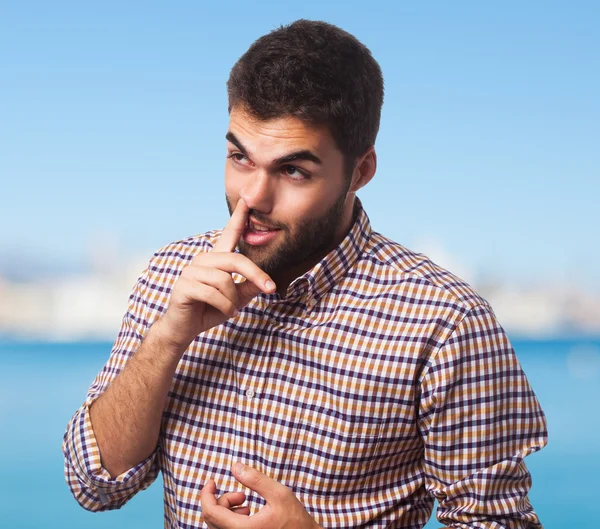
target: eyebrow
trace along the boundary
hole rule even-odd
[[[315,154],[311,151],[306,149],[293,152],[276,159],[271,163],[274,165],[280,165],[300,160],[309,161],[322,165],[322,160]],[[248,151],[236,136],[231,132],[227,132],[225,139],[237,147],[245,156],[249,157]]]

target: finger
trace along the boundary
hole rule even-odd
[[[208,507],[213,507],[217,505],[216,490],[216,484],[213,479],[209,479],[202,488],[200,492],[200,499],[203,510]]]
[[[215,495],[216,491],[216,484],[212,479],[207,481],[200,493],[200,499],[203,517],[209,527],[224,528],[235,527],[239,526],[240,516],[245,516],[246,514],[242,507],[233,509],[219,504]]]
[[[224,507],[231,509],[235,507],[240,507],[244,503],[246,499],[246,495],[242,492],[229,492],[224,494],[217,499],[217,504]]]
[[[204,519],[207,523],[208,527],[215,529],[223,526],[218,523],[219,517],[215,518],[214,512],[222,507],[217,504],[217,499],[215,495],[217,491],[215,482],[211,479],[209,479],[202,488],[200,494],[200,503]]]
[[[239,199],[235,209],[233,212],[229,221],[223,230],[221,235],[215,245],[212,251],[221,252],[231,252],[234,250],[246,227],[249,210],[243,199]]]
[[[244,307],[255,297],[262,291],[262,290],[253,283],[249,281],[245,281],[236,285],[238,292],[239,303],[237,306],[240,310]]]
[[[275,283],[269,275],[257,266],[254,262],[244,255],[237,253],[210,252],[202,255],[202,259],[197,261],[193,266],[200,266],[213,268],[217,268],[230,274],[237,273],[256,285],[262,291],[266,293],[274,292],[276,288]]]
[[[186,280],[186,282],[182,292],[189,300],[205,303],[218,310],[226,316],[229,317],[236,317],[238,313],[238,308],[232,301],[223,295],[218,289],[206,284]]]
[[[231,275],[219,269],[202,266],[187,266],[182,273],[182,276],[191,281],[207,285],[217,289],[237,307],[240,307],[240,300],[238,294],[238,289]]]
[[[265,499],[268,503],[273,501],[279,499],[290,490],[280,483],[272,479],[255,469],[241,463],[237,463],[233,465],[232,471],[234,476],[240,483],[256,492]]]

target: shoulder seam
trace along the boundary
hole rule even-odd
[[[404,269],[391,259],[385,259],[375,254],[384,246],[379,243],[375,243],[363,254],[363,258],[368,259],[377,264],[388,267],[394,271],[400,276],[408,276],[426,282],[434,288],[441,290],[451,297],[453,302],[467,310],[471,310],[479,305],[489,306],[488,302],[483,298],[467,283],[462,279],[447,270],[432,262],[426,255],[413,252],[404,247],[398,243],[390,241],[396,247],[396,251],[404,253],[409,252],[428,261],[450,276],[454,277],[463,284],[468,286],[471,292],[462,297],[451,291],[448,286],[432,280],[431,274],[420,274],[415,272],[411,269]]]
[[[442,343],[433,351],[427,360],[425,369],[422,374],[420,384],[424,380],[434,363],[440,352],[447,344],[449,340],[454,334],[459,326],[462,324],[465,319],[474,313],[479,309],[481,309],[493,315],[491,308],[487,302],[475,305],[463,313],[461,317],[456,321],[451,331],[447,333],[446,337]]]

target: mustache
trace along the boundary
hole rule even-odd
[[[287,225],[279,222],[275,222],[266,215],[254,209],[250,209],[248,215],[256,220],[267,227],[273,229],[278,229],[287,230]]]
[[[288,230],[288,225],[280,222],[275,222],[268,216],[254,209],[250,209],[248,215],[252,217],[262,224],[269,228],[274,229]],[[227,194],[225,196],[228,209],[231,216],[233,213],[234,207],[232,203]],[[248,224],[249,217],[247,222]]]

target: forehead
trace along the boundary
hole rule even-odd
[[[260,120],[241,109],[233,107],[230,114],[229,129],[251,154],[259,155],[266,154],[270,157],[284,155],[289,152],[299,150],[309,150],[324,156],[332,151],[338,151],[335,143],[327,127],[309,124],[294,116],[285,116],[264,120]]]

